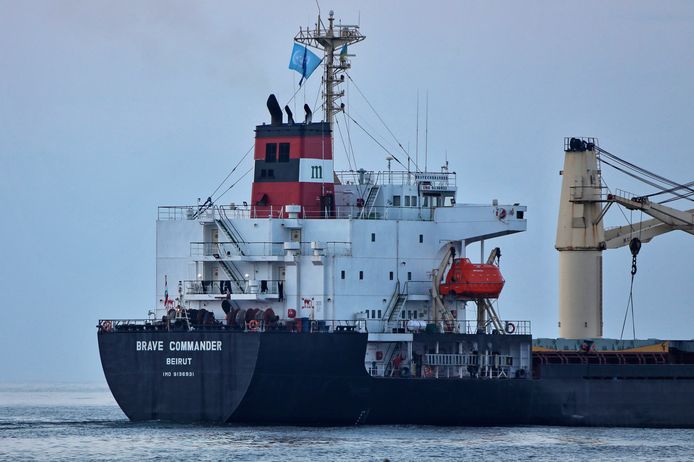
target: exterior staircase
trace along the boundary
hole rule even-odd
[[[371,218],[373,213],[373,209],[380,190],[380,186],[376,184],[370,188],[368,196],[361,214],[361,218]]]
[[[235,248],[239,255],[245,255],[244,248],[246,243],[243,239],[238,231],[234,226],[231,220],[227,217],[226,213],[222,207],[215,207],[217,218],[215,220],[218,227],[227,237],[232,246]],[[215,255],[218,259],[220,264],[229,278],[232,282],[232,291],[236,293],[246,293],[246,281],[242,274],[233,262],[223,259],[221,254]]]

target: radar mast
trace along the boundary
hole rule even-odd
[[[344,90],[340,90],[339,86],[344,80],[344,72],[352,67],[346,53],[341,53],[342,48],[361,41],[367,38],[359,31],[359,25],[352,25],[334,24],[334,12],[330,9],[327,28],[323,23],[319,13],[315,29],[305,28],[300,30],[293,40],[297,42],[323,51],[323,61],[324,71],[322,79],[323,108],[325,120],[332,127],[334,115],[343,110],[344,106],[337,104],[337,100],[344,95]],[[337,49],[338,57],[334,57]]]

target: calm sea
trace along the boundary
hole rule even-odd
[[[621,460],[625,461],[694,460],[694,431],[687,430],[535,427],[481,428],[398,426],[335,427],[331,428],[213,426],[130,423],[122,414],[105,386],[100,384],[0,384],[0,460],[270,460],[284,461],[331,460],[368,461],[480,460],[509,461],[518,459],[580,461]]]

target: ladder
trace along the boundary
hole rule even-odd
[[[388,318],[388,321],[396,320],[401,319],[401,312],[407,300],[407,294],[398,294],[398,297]]]
[[[401,282],[397,281],[395,287],[382,318],[383,321],[390,321],[392,317],[392,314],[395,310],[395,306],[399,300],[399,293],[400,283]]]
[[[238,231],[234,226],[231,220],[227,216],[225,210],[221,207],[215,207],[218,218],[215,220],[218,226],[224,233],[240,255],[246,255],[242,247],[245,242]]]
[[[374,205],[378,196],[380,189],[379,185],[373,185],[370,189],[363,209],[361,214],[361,218],[371,218],[372,213]]]
[[[386,359],[383,377],[392,376],[394,373],[393,365],[392,361],[396,354],[400,354],[400,343],[399,342],[395,343],[392,343],[392,348],[389,348],[388,352],[383,358]]]
[[[221,229],[240,255],[245,255],[242,245],[246,243],[227,215],[223,207],[216,206],[215,209],[219,218],[215,219],[219,229]],[[233,262],[222,259],[227,254],[222,251],[221,244],[219,256],[215,255],[219,261],[222,267],[228,276],[233,281],[237,293],[245,293],[246,289],[246,282],[241,273]]]

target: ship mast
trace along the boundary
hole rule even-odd
[[[352,25],[334,24],[334,11],[329,12],[328,24],[327,29],[322,21],[319,13],[318,20],[313,31],[308,27],[304,29],[300,28],[300,32],[293,38],[297,42],[321,50],[324,55],[323,62],[324,68],[322,97],[323,95],[323,108],[325,120],[332,127],[334,115],[343,110],[344,105],[337,105],[338,99],[344,96],[344,91],[337,88],[344,80],[344,72],[352,67],[347,57],[352,56],[340,52],[345,47],[361,41],[366,38],[359,30],[359,25]],[[336,60],[335,52],[339,53]]]

